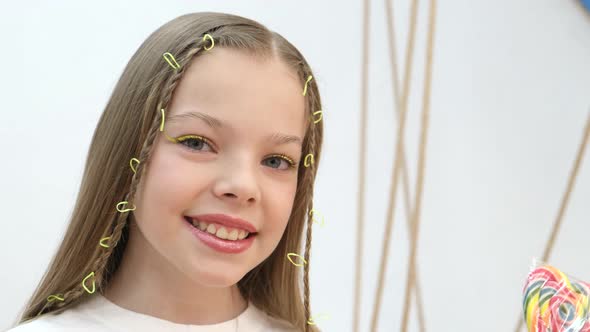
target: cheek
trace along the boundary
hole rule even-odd
[[[212,176],[209,172],[207,167],[198,167],[193,163],[188,162],[184,159],[180,158],[177,154],[169,153],[154,156],[149,176],[150,176],[150,183],[147,188],[150,194],[150,200],[152,204],[157,200],[157,204],[177,211],[189,208],[195,197],[199,193],[201,189],[207,185],[208,181]]]
[[[269,222],[269,227],[275,235],[273,237],[280,239],[289,220],[294,201],[296,190],[296,182],[291,185],[287,185],[275,186],[272,191],[273,192],[266,195],[268,201],[264,202],[264,205],[271,209],[270,216],[266,217]]]
[[[145,181],[142,188],[138,202],[138,216],[147,227],[156,228],[162,232],[165,224],[161,221],[175,217],[179,217],[182,212],[194,207],[195,197],[206,184],[211,175],[207,173],[206,169],[194,169],[194,165],[189,169],[186,162],[179,161],[171,154],[166,155],[162,154],[154,153],[145,175]]]

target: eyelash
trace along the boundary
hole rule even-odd
[[[191,150],[191,152],[200,151],[189,147],[185,144],[182,143],[189,141],[187,140],[194,139],[200,141],[207,144],[211,147],[214,145],[210,140],[204,137],[196,135],[186,135],[175,138],[176,142],[183,145],[187,148]],[[274,154],[267,157],[269,158],[276,157],[278,157],[286,161],[288,165],[288,168],[291,169],[296,167],[296,163],[294,160],[287,156],[282,154]]]

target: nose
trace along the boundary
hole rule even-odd
[[[219,168],[220,172],[214,186],[214,194],[221,199],[230,201],[236,204],[251,204],[260,200],[260,191],[257,173],[259,170],[254,163],[247,158],[242,158],[242,161],[234,160],[228,160],[224,166]]]

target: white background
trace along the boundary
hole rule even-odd
[[[566,185],[590,107],[590,18],[574,0],[517,0],[477,1],[439,0],[435,53],[431,125],[419,249],[419,268],[428,331],[511,331],[521,312],[521,291],[533,257],[541,255]],[[50,1],[4,1],[0,7],[0,29],[2,36],[0,95],[0,199],[2,234],[0,245],[0,328],[9,327],[40,278],[57,246],[75,201],[86,154],[95,125],[124,66],[143,40],[162,24],[184,13],[199,11],[224,11],[252,18],[281,33],[300,49],[314,68],[324,103],[325,145],[316,188],[315,205],[326,217],[326,228],[315,228],[312,252],[312,310],[331,314],[331,318],[320,323],[324,331],[351,331],[358,176],[362,1],[174,1]],[[372,1],[367,197],[361,330],[368,332],[383,235],[396,131],[392,99],[383,1]],[[587,250],[590,231],[590,161],[585,160],[550,262],[568,273],[590,281]],[[399,331],[408,249],[406,222],[401,200],[393,232],[379,331]],[[422,89],[427,1],[421,1],[407,146],[413,190]],[[409,0],[394,1],[400,56],[403,52],[409,14]],[[411,331],[417,327],[412,316]]]

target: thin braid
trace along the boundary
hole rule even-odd
[[[308,264],[304,264],[304,303],[305,315],[306,327],[305,331],[307,332],[311,329],[308,323],[311,316],[310,299],[309,276],[310,252],[311,248],[312,232],[312,218],[308,218],[307,226],[306,243],[305,247],[304,258],[307,263]],[[314,205],[310,202],[309,206],[311,211]],[[312,195],[309,196],[312,198]]]
[[[124,213],[118,213],[113,219],[115,222],[115,226],[112,232],[107,232],[102,236],[110,234],[109,249],[101,251],[89,270],[94,272],[95,286],[102,291],[103,281],[103,275],[105,267],[111,256],[121,237],[123,229],[127,222],[129,214],[126,212]],[[54,311],[67,308],[66,307],[81,296],[86,291],[81,287],[81,283],[77,283],[76,287],[66,292],[63,297],[64,301],[57,302],[55,301],[51,302],[54,306]],[[147,160],[143,158],[150,153],[147,152],[152,146],[156,136],[158,127],[158,117],[155,117],[150,131],[140,153],[140,160]],[[134,195],[136,190],[137,185],[142,177],[145,168],[141,162],[137,167],[137,171],[132,180],[129,193],[125,196],[125,200]],[[112,223],[108,226],[108,231],[112,227]],[[38,314],[42,313],[45,307]]]
[[[307,187],[309,190],[309,194],[307,198],[308,202],[308,208],[306,212],[307,216],[307,223],[306,240],[304,253],[304,257],[306,264],[304,264],[304,299],[305,321],[305,332],[309,332],[311,328],[309,322],[311,316],[310,299],[309,274],[310,262],[310,255],[312,239],[313,218],[309,216],[309,212],[313,210],[313,187],[316,171],[316,161],[310,165]],[[316,130],[314,125],[312,122],[311,126],[309,144],[309,153],[315,153],[314,149],[316,145]],[[316,103],[310,102],[311,107],[310,118],[312,117],[313,107]],[[312,91],[309,96],[314,100],[315,95],[312,88]]]
[[[109,249],[101,251],[89,270],[95,272],[95,284],[98,289],[102,290],[104,279],[103,277],[105,268],[121,238],[123,230],[126,225],[129,218],[128,212],[118,213],[115,217],[115,226],[112,232],[107,232],[104,236],[110,234]],[[159,117],[155,116],[151,128],[141,150],[139,160],[148,160],[151,148],[158,132],[159,122]],[[64,301],[57,302],[55,306],[56,310],[67,306],[86,292],[79,282],[76,288],[69,291],[64,294]],[[137,187],[145,171],[144,163],[139,163],[136,168],[137,172],[133,175],[129,191],[125,198],[126,202],[135,195]],[[112,228],[112,224],[107,229],[109,230]]]
[[[185,71],[193,57],[197,55],[202,49],[202,47],[198,47],[200,48],[191,49],[187,54],[184,61],[182,66],[169,78],[169,82],[165,87],[163,91],[163,95],[161,105],[168,105],[172,97],[173,92],[178,84],[179,84],[182,77]]]
[[[115,220],[115,226],[112,232],[105,232],[102,237],[110,235],[109,246],[107,250],[100,251],[98,256],[91,266],[89,271],[94,272],[95,287],[101,292],[105,281],[104,276],[105,269],[120,239],[129,218],[128,212],[124,212],[117,214],[113,220]],[[161,120],[161,116],[154,116],[153,120],[146,139],[143,144],[138,158],[141,162],[137,165],[136,170],[132,178],[129,191],[125,196],[125,201],[135,197],[137,186],[143,176],[146,168],[145,165],[150,158],[152,151],[152,147],[159,131]],[[53,311],[64,310],[73,302],[86,292],[79,281],[74,288],[64,293],[63,297],[64,301],[58,301],[46,302],[37,315],[41,315],[46,308],[54,306]],[[158,105],[158,111],[162,105],[167,105],[171,99],[173,91],[179,83],[186,68],[186,64],[178,69],[169,79],[163,90],[162,100]],[[190,60],[194,56],[203,48],[199,47],[189,51],[186,58]],[[112,222],[108,228],[108,230],[112,229]]]

